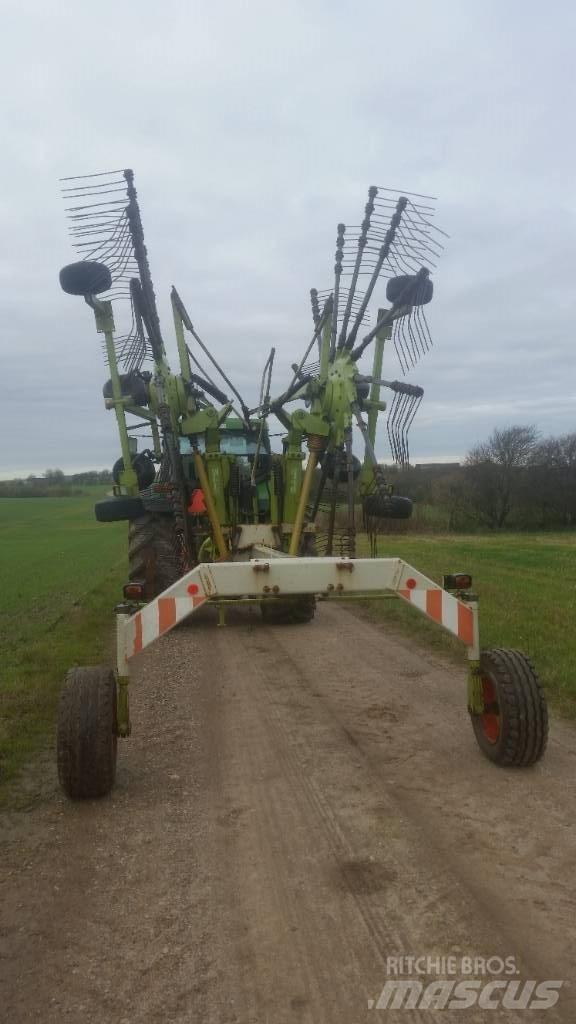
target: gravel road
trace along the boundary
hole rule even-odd
[[[468,1008],[455,1016],[466,1021],[575,1021],[576,1001],[569,984],[576,975],[576,729],[555,721],[546,758],[533,770],[502,770],[487,762],[477,749],[465,711],[465,673],[400,635],[390,635],[344,608],[322,604],[312,625],[264,627],[257,611],[238,611],[222,629],[208,608],[138,657],[132,696],[133,736],[121,743],[117,785],[110,799],[74,805],[59,795],[51,760],[35,772],[42,795],[29,810],[3,815],[0,872],[0,1018],[6,1022],[150,1024],[347,1024],[441,1020],[439,1011],[377,1008],[380,994],[398,956],[443,957],[513,958],[517,980],[564,980],[557,1007],[548,1011]],[[433,962],[423,983],[436,980]]]

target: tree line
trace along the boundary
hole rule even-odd
[[[522,529],[547,529],[568,528],[576,526],[576,432],[542,439],[534,424],[496,428],[487,440],[476,445],[471,449],[462,465],[409,468],[396,474],[395,484],[399,493],[405,493],[431,511],[430,520],[441,520],[445,527],[452,530],[480,529],[499,530],[507,528]]]
[[[415,528],[423,527],[453,530],[549,529],[576,527],[576,432],[543,439],[534,424],[496,428],[488,439],[474,446],[461,466],[449,464],[390,469],[388,475],[397,493],[411,497],[416,503]],[[74,496],[85,486],[112,483],[111,470],[89,471],[67,475],[60,469],[48,469],[39,477],[30,474],[27,478],[0,482],[0,497],[29,497]]]
[[[0,481],[0,497],[69,497],[81,494],[84,486],[113,483],[111,470],[88,471],[72,474],[65,474],[63,470],[56,468],[47,470],[40,476],[31,474],[24,478],[17,478],[6,481]]]

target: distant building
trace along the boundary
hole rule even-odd
[[[416,464],[414,468],[418,470],[426,470],[435,473],[445,472],[450,469],[456,469],[461,467],[461,463],[457,462],[429,462],[431,463]]]

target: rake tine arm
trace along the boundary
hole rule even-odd
[[[242,397],[197,333],[194,327],[184,304],[175,287],[172,286],[171,293],[171,297],[185,327],[189,332],[235,396],[240,404],[245,425],[249,426],[249,410]]]
[[[395,240],[396,232],[408,201],[403,195],[398,201],[383,243],[380,249],[376,263],[362,303],[355,318],[353,326],[346,340],[346,348],[352,349],[365,312],[385,261],[389,257],[391,248]]]
[[[311,305],[313,322],[316,327],[320,318],[320,312],[318,296],[318,290],[315,288],[311,288],[310,293]]]
[[[377,193],[377,187],[371,186],[368,192],[368,201],[365,207],[365,215],[362,223],[357,245],[357,250],[348,295],[347,303],[345,309],[338,345],[339,349],[346,345],[346,334],[352,310],[352,305],[356,289],[364,253],[371,224],[371,217],[374,210],[374,203]]]
[[[373,466],[378,466],[378,462],[375,451],[369,436],[367,427],[362,418],[360,410],[356,403],[352,403],[351,408],[356,420],[358,426],[361,432],[369,459]]]
[[[288,402],[293,400],[298,397],[300,392],[304,390],[308,384],[313,378],[311,374],[304,374],[297,380],[292,382],[289,388],[281,395],[270,403],[269,408],[270,412],[277,414],[277,410]]]
[[[293,368],[294,375],[289,387],[291,388],[297,378],[302,378],[302,369],[316,341],[320,346],[322,332],[328,316],[331,311],[331,304],[327,299],[322,313],[317,322],[314,333],[299,364]]]
[[[344,223],[339,223],[336,243],[335,264],[334,271],[335,279],[333,295],[333,305],[330,342],[330,360],[334,358],[336,351],[336,345],[337,327],[339,303],[340,281],[342,271],[342,267],[345,227]],[[348,297],[348,302],[350,302],[350,293]]]

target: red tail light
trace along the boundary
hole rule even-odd
[[[471,574],[461,573],[444,575],[443,580],[443,588],[449,591],[454,590],[469,590],[472,586],[472,578]]]

